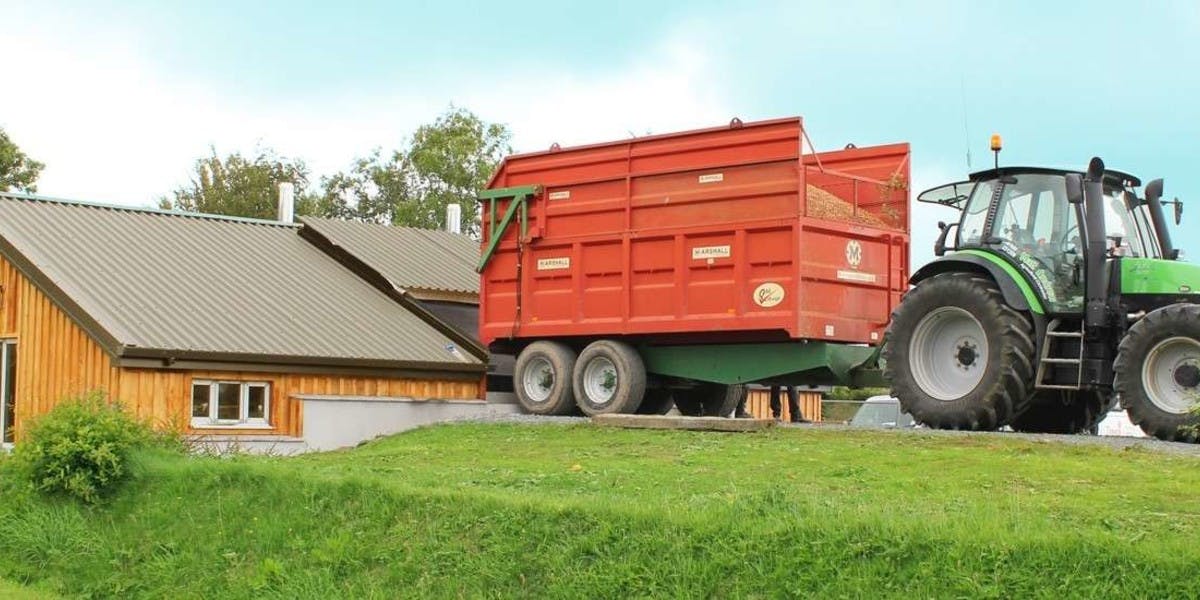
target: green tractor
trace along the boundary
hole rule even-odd
[[[1163,202],[1161,178],[1146,184],[1142,198],[1135,192],[1142,184],[1136,177],[1104,168],[1103,160],[1093,158],[1086,172],[1028,167],[999,167],[973,174],[968,180],[925,191],[917,199],[960,210],[959,222],[941,227],[934,251],[939,258],[912,274],[912,287],[895,311],[882,352],[884,374],[904,409],[925,425],[945,429],[992,430],[1005,426],[1025,432],[1070,433],[1092,431],[1118,399],[1132,421],[1148,434],[1164,440],[1196,441],[1200,414],[1193,409],[1200,397],[1200,267],[1179,261],[1168,232],[1163,204],[1173,204],[1176,225],[1183,210],[1179,201]]]

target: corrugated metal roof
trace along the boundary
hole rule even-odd
[[[478,242],[465,235],[441,231],[309,217],[304,217],[302,222],[335,245],[340,247],[385,277],[395,286],[411,291],[425,290],[478,295],[479,279],[475,267],[480,252]]]
[[[452,340],[299,236],[297,227],[271,222],[57,201],[21,195],[0,194],[0,248],[34,279],[43,278],[119,344],[122,356],[145,356],[144,350],[160,350],[186,357],[221,357],[249,362],[285,360],[308,364],[367,365],[390,368],[470,369],[483,363],[466,352],[457,351]]]

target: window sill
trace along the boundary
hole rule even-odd
[[[193,421],[190,425],[192,429],[215,430],[251,430],[266,431],[273,430],[276,428],[269,424],[240,423],[228,424],[214,423],[210,421]]]

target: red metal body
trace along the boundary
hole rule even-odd
[[[909,146],[900,144],[804,154],[802,119],[791,118],[721,127],[507,157],[488,185],[490,189],[537,184],[543,191],[530,202],[527,236],[518,244],[519,228],[510,226],[481,274],[481,341],[637,336],[652,342],[702,342],[813,340],[879,344],[891,312],[907,286],[909,255]],[[847,214],[829,218],[828,206],[818,207],[811,185],[844,201]],[[483,239],[490,240],[489,219],[485,217]]]

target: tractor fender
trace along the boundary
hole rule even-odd
[[[959,252],[952,255],[940,258],[919,268],[910,278],[910,284],[914,285],[932,276],[948,272],[974,272],[990,276],[998,285],[1006,303],[1014,309],[1031,313],[1036,316],[1044,315],[1043,306],[1033,290],[1015,268],[1000,258],[983,253]]]

